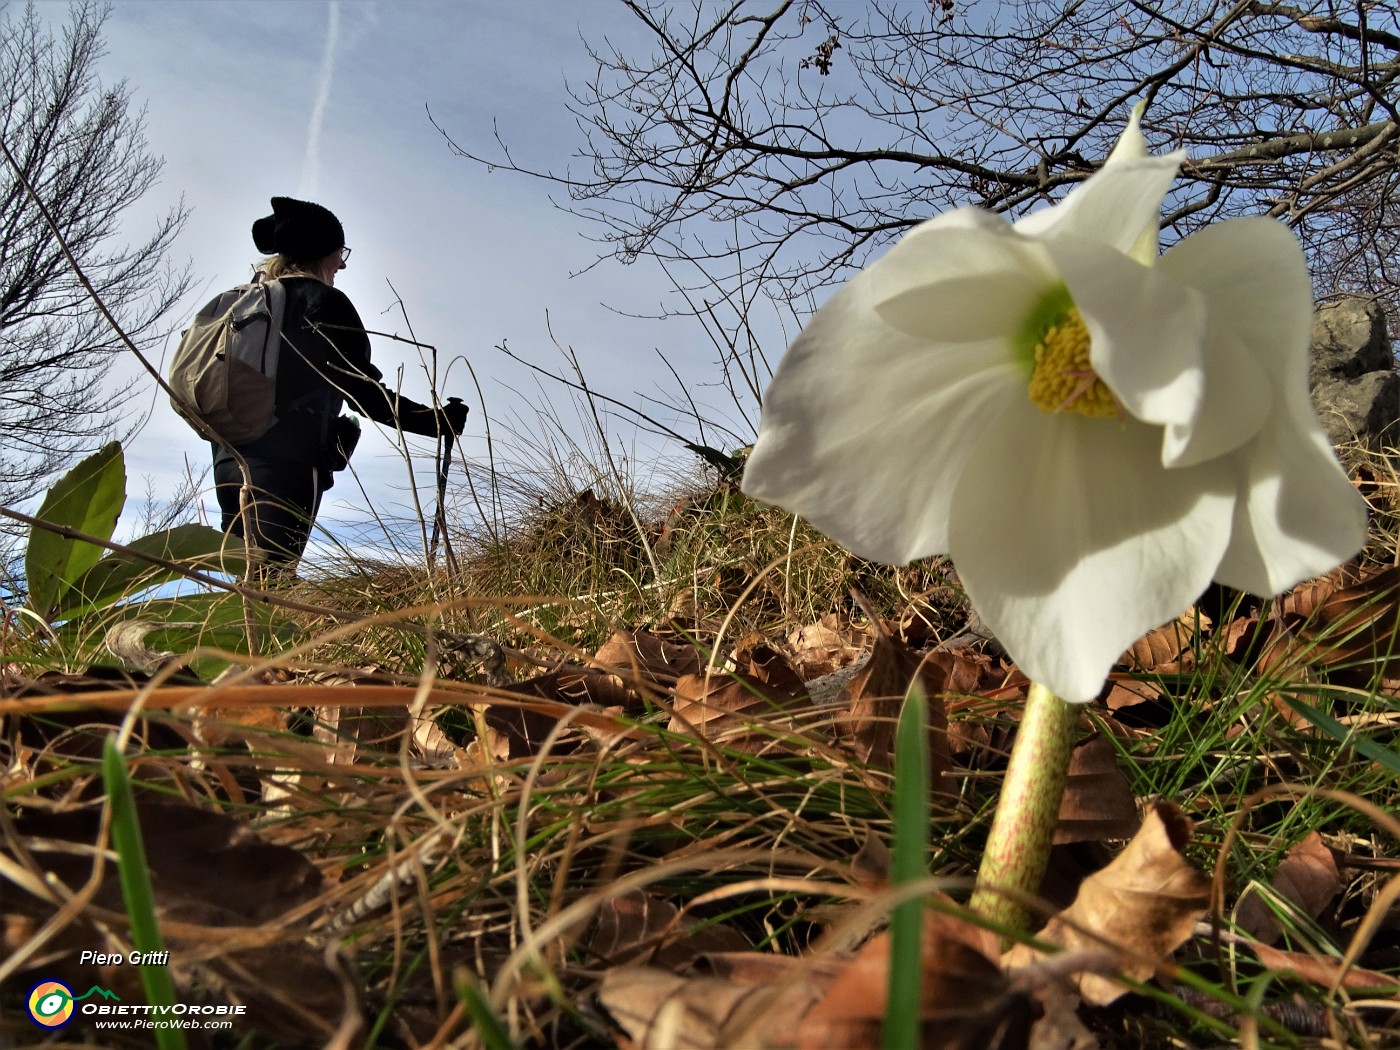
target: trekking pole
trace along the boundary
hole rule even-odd
[[[446,545],[445,496],[451,459],[453,435],[450,431],[441,434],[438,461],[437,486],[437,502],[428,558],[430,565],[434,562],[440,537]],[[449,397],[448,404],[460,404],[463,399],[456,397]]]

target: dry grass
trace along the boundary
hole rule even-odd
[[[545,494],[492,535],[454,537],[460,573],[379,564],[298,584],[296,599],[381,617],[355,629],[303,612],[281,617],[292,644],[220,689],[218,709],[155,710],[164,692],[137,683],[122,694],[153,706],[129,719],[131,768],[147,799],[179,802],[191,827],[205,814],[226,814],[277,849],[262,855],[233,851],[207,879],[166,883],[163,914],[182,992],[250,1004],[253,1024],[213,1038],[216,1046],[498,1046],[471,1013],[483,1000],[519,1047],[616,1046],[616,1032],[591,995],[612,965],[596,925],[621,894],[640,889],[678,908],[694,942],[796,955],[856,942],[871,929],[869,844],[890,839],[890,776],[832,743],[829,709],[751,720],[768,743],[741,749],[672,732],[667,689],[641,690],[625,712],[594,707],[590,725],[516,707],[551,694],[557,682],[509,693],[487,683],[471,660],[454,662],[442,634],[487,636],[511,651],[508,678],[537,681],[545,665],[579,665],[618,627],[655,626],[722,658],[754,631],[779,646],[786,633],[831,613],[849,623],[853,586],[885,617],[918,621],[924,645],[956,633],[967,616],[953,580],[937,562],[896,570],[861,562],[780,511],[755,506],[726,484],[637,505],[600,489]],[[1400,926],[1393,914],[1400,846],[1360,799],[1387,813],[1400,804],[1396,773],[1358,747],[1361,738],[1393,755],[1399,712],[1385,658],[1357,657],[1344,668],[1264,668],[1226,653],[1220,634],[1197,637],[1189,670],[1143,674],[1166,698],[1120,715],[1133,729],[1115,736],[1134,796],[1175,799],[1200,823],[1191,858],[1220,874],[1226,920],[1250,882],[1267,879],[1286,849],[1315,829],[1343,860],[1344,890],[1319,920],[1283,913],[1285,944],[1331,958],[1354,946],[1368,968],[1400,973]],[[93,744],[122,718],[91,706],[94,681],[63,679],[46,687],[83,692],[77,713],[52,694],[23,716],[5,715],[0,845],[7,963],[0,963],[0,1039],[41,1040],[19,1007],[27,977],[59,965],[63,949],[124,944],[125,924],[108,879],[83,883],[72,901],[41,885],[58,815],[91,809],[100,795]],[[1092,1022],[1107,1046],[1400,1046],[1392,999],[1376,1008],[1346,992],[1281,978],[1246,954],[1199,937],[1182,950],[1178,969]],[[953,817],[935,821],[929,867],[943,886],[960,893],[976,866],[1011,721],[1003,703],[971,696],[953,704],[954,731],[967,743]],[[1397,544],[1397,456],[1355,453],[1354,466],[1377,513],[1369,564],[1392,564]],[[291,910],[275,920],[221,912],[242,881]],[[1294,694],[1344,720],[1346,740],[1296,720],[1275,699]],[[145,1046],[79,1023],[64,1031],[65,1045]],[[33,690],[43,653],[28,650],[24,676],[7,682],[6,696]],[[310,862],[322,881],[307,894],[294,889],[298,859]],[[75,832],[67,849],[87,872],[94,843]],[[1059,862],[1093,866],[1096,850],[1087,846]],[[153,823],[146,835],[168,835],[178,855],[177,825]],[[398,610],[426,608],[406,630]]]

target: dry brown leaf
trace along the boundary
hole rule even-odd
[[[1336,960],[1321,959],[1305,953],[1279,950],[1264,944],[1252,944],[1251,947],[1262,964],[1271,970],[1291,972],[1307,982],[1326,988],[1337,986],[1349,989],[1388,989],[1391,998],[1400,999],[1400,979],[1373,971],[1352,967],[1344,970]]]
[[[1013,987],[996,963],[997,946],[995,934],[941,912],[926,911],[921,947],[922,973],[920,1012],[923,1046],[947,1050],[1023,1050],[1027,1045],[1032,1017],[1030,997]],[[853,956],[797,1027],[797,1047],[801,1050],[876,1050],[881,1046],[889,973],[890,937],[887,932],[877,935]]]
[[[873,1050],[880,1047],[888,977],[889,936],[879,935],[856,954],[800,959],[753,952],[710,953],[695,959],[695,975],[687,978],[648,967],[616,968],[605,973],[598,1000],[626,1031],[634,1050],[669,1048],[717,1050],[740,1047],[762,1050]],[[922,1010],[924,1045],[941,1050],[1026,1050],[1034,1011],[1029,994],[1005,978],[996,962],[997,941],[992,933],[939,912],[928,911],[924,920]]]
[[[1270,669],[1283,664],[1333,666],[1364,662],[1377,664],[1383,672],[1389,672],[1400,653],[1400,566],[1381,570],[1347,586],[1337,587],[1337,582],[1345,579],[1344,570],[1354,576],[1355,570],[1346,566],[1325,577],[1302,584],[1281,601],[1275,628],[1261,659],[1261,668]]]
[[[773,984],[790,979],[797,975],[824,986],[836,975],[845,963],[846,957],[838,955],[817,956],[800,959],[796,957],[747,951],[709,952],[697,957],[689,969],[693,975],[716,977],[738,984],[752,986]]]
[[[866,836],[852,860],[852,873],[860,884],[870,889],[882,889],[887,887],[892,865],[892,853],[882,838],[872,832],[867,832]]]
[[[468,761],[464,749],[457,746],[443,731],[434,718],[423,714],[414,719],[411,737],[413,753],[429,767],[441,769],[463,766]]]
[[[622,630],[613,634],[597,652],[595,658],[598,663],[625,673],[635,680],[661,688],[670,688],[680,676],[699,673],[704,661],[695,645],[670,641],[645,630]]]
[[[396,709],[340,707],[319,709],[313,738],[325,744],[326,761],[331,764],[350,765],[366,751],[382,754],[397,751],[399,738],[410,728],[411,720],[407,708]]]
[[[1341,883],[1335,858],[1317,832],[1312,832],[1305,839],[1288,850],[1269,883],[1275,892],[1314,919],[1320,916],[1341,890]],[[1282,934],[1282,928],[1270,909],[1256,892],[1250,892],[1241,899],[1236,919],[1237,925],[1260,942],[1271,946]]]
[[[1074,902],[1051,920],[1037,936],[1070,950],[1114,949],[1121,972],[1139,981],[1153,976],[1159,964],[1190,936],[1199,918],[1205,914],[1209,899],[1209,881],[1185,861],[1179,849],[1190,838],[1191,824],[1174,805],[1158,802],[1148,813],[1139,832],[1107,867],[1085,879]],[[1128,990],[1119,982],[1087,972],[1076,977],[1080,994],[1089,1004],[1108,1005]],[[1030,964],[1042,955],[1024,944],[1009,951],[1003,962],[1012,967]]]
[[[870,765],[889,769],[893,763],[895,729],[903,699],[917,676],[927,698],[928,710],[930,784],[939,789],[952,766],[948,737],[948,719],[944,696],[949,692],[971,691],[979,684],[990,660],[964,651],[918,654],[882,629],[877,629],[871,659],[845,686],[837,705],[846,711],[842,724],[858,759]]]
[[[505,687],[503,691],[527,697],[537,697],[571,706],[620,707],[634,711],[638,709],[638,700],[616,676],[591,669],[570,668],[551,672]],[[534,755],[561,719],[557,716],[497,699],[487,705],[485,717],[488,724],[508,740],[512,759]],[[565,731],[571,741],[583,736],[581,720]],[[567,750],[567,746],[556,743],[556,748]]]
[[[751,947],[742,935],[723,924],[705,924],[691,916],[683,916],[675,905],[638,889],[604,902],[586,949],[607,963],[614,966],[641,959],[646,963],[675,971],[701,955],[729,952],[744,952]]]
[[[1080,998],[1068,983],[1055,979],[1036,988],[1035,999],[1040,1008],[1040,1015],[1031,1031],[1031,1037],[1027,1050],[1098,1050],[1100,1043],[1079,1018]]]
[[[736,644],[731,658],[741,672],[752,677],[773,692],[798,696],[806,696],[806,688],[804,680],[787,656],[771,646],[762,634],[752,633]]]
[[[1400,625],[1400,567],[1393,567],[1374,574],[1360,582],[1335,591],[1318,606],[1314,618],[1299,631],[1308,639],[1320,639],[1319,661],[1326,665],[1347,663],[1358,658],[1389,664],[1400,648],[1396,632]]]
[[[1137,806],[1126,776],[1118,764],[1116,750],[1110,740],[1100,733],[1074,747],[1053,839],[1056,845],[1129,838],[1135,834],[1139,826]]]
[[[1308,618],[1321,605],[1342,589],[1358,582],[1360,575],[1355,565],[1343,565],[1321,576],[1300,583],[1276,600],[1276,615],[1287,618],[1301,620]]]
[[[794,665],[803,680],[808,681],[834,672],[855,663],[865,652],[866,634],[849,623],[843,623],[835,613],[827,613],[818,622],[791,629],[786,636],[786,642]]]
[[[787,746],[771,733],[756,729],[754,725],[811,703],[806,687],[784,656],[764,643],[746,645],[746,651],[736,653],[739,670],[726,674],[700,674],[683,676],[676,682],[673,714],[668,731],[696,735],[726,747],[753,752]]]
[[[708,679],[702,675],[682,677],[676,685],[673,715],[668,725],[668,731],[697,736],[723,746],[743,751],[757,752],[774,745],[777,739],[773,733],[761,731],[756,726],[805,702],[805,693],[796,695],[770,691],[760,682],[750,676],[733,673]]]
[[[942,641],[952,623],[966,621],[969,612],[966,599],[960,590],[949,586],[939,586],[912,597],[908,605],[898,614],[890,625],[891,632],[911,646],[924,648]]]
[[[220,1003],[249,1003],[248,1022],[264,1035],[323,1045],[347,1007],[344,983],[325,965],[321,949],[302,942],[287,914],[314,901],[322,892],[322,875],[299,851],[270,842],[229,816],[177,802],[138,797],[136,804],[156,906],[180,1000],[193,1003],[212,992]],[[75,890],[91,878],[102,807],[85,806],[19,815],[14,824],[19,842],[51,878]],[[86,980],[143,1002],[138,966],[95,967],[81,962],[81,950],[118,950],[100,927],[81,915],[68,923],[62,938],[46,939],[46,954],[31,961],[46,973],[60,972],[80,984]],[[49,918],[52,905],[9,888],[0,895],[8,937]],[[125,906],[116,865],[107,863],[90,903],[109,912],[124,913]],[[283,941],[260,947],[230,947],[229,938],[263,924],[270,933],[282,935]]]
[[[102,709],[80,706],[75,709],[47,712],[41,717],[0,715],[0,738],[14,739],[32,770],[36,782],[30,786],[40,798],[51,793],[42,786],[48,772],[64,771],[53,792],[68,795],[73,789],[69,782],[74,766],[100,767],[105,740],[122,726],[122,714]],[[140,718],[134,723],[132,736],[133,750],[140,754],[178,753],[189,747],[190,741],[178,726],[162,720]],[[41,695],[71,687],[76,690],[90,690],[93,679],[86,676],[66,676],[70,681],[53,690],[47,683],[31,680],[21,687],[23,696]],[[159,782],[169,779],[169,769],[157,761],[145,761],[139,758],[130,767],[132,779]],[[91,797],[102,792],[100,782],[94,782],[81,796]]]
[[[239,924],[264,922],[316,897],[323,880],[317,868],[298,851],[266,841],[251,829],[227,816],[179,802],[137,798],[136,807],[158,909],[184,900],[213,904]],[[21,836],[32,835],[44,840],[96,845],[101,815],[100,807],[86,806],[17,817],[16,826]],[[92,867],[90,857],[67,852],[51,852],[37,841],[28,847],[44,859],[46,868],[73,888],[83,885]],[[109,865],[97,901],[118,911],[124,910],[113,866]]]
[[[1240,649],[1242,643],[1254,637],[1260,623],[1258,613],[1237,617],[1229,622],[1225,629],[1224,653],[1233,657]]]
[[[786,960],[787,964],[766,983],[749,984],[712,976],[688,977],[649,967],[614,968],[606,972],[596,994],[599,1002],[627,1034],[632,1050],[728,1050],[739,1047],[758,1049],[789,1044],[793,1020],[807,1010],[818,994],[816,987],[802,977],[799,960]],[[789,1040],[774,1041],[786,1027]]]
[[[328,1045],[346,1011],[358,1009],[354,1001],[347,1002],[347,993],[353,986],[326,965],[322,948],[307,943],[284,943],[269,947],[217,953],[193,967],[199,984],[217,994],[220,1001],[245,1003],[252,1022],[271,1044],[285,1041],[303,1045]]]
[[[1153,683],[1115,674],[1110,675],[1110,685],[1104,703],[1110,711],[1117,711],[1140,704],[1155,701],[1161,698],[1163,694],[1162,689]]]
[[[1203,632],[1209,629],[1210,622],[1204,613],[1193,610],[1175,620],[1149,632],[1132,645],[1118,661],[1132,670],[1171,673],[1190,669],[1193,663],[1192,644],[1199,630]]]
[[[591,669],[586,670],[560,671],[555,677],[555,697],[562,702],[577,705],[588,705],[626,709],[635,713],[645,709],[636,696],[618,676]]]

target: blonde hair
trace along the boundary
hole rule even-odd
[[[274,280],[287,277],[301,276],[324,280],[316,263],[296,262],[285,255],[279,254],[264,258],[255,268],[255,273],[260,280]]]

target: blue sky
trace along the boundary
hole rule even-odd
[[[634,391],[660,396],[678,389],[655,355],[659,347],[688,380],[711,381],[715,351],[694,324],[630,319],[617,312],[653,313],[669,288],[657,272],[608,260],[575,278],[598,257],[585,223],[553,207],[546,185],[510,172],[486,170],[454,155],[428,118],[427,109],[461,144],[486,148],[497,126],[519,160],[542,168],[565,168],[583,139],[568,111],[565,81],[580,82],[593,70],[581,39],[639,42],[627,11],[609,0],[419,0],[315,2],[116,0],[105,30],[104,81],[125,80],[147,111],[147,140],[166,165],[161,182],[129,219],[132,240],[181,195],[193,211],[175,254],[193,260],[197,286],[173,324],[177,331],[208,297],[246,278],[256,257],[248,228],[276,194],[323,202],[341,217],[354,256],[338,279],[371,329],[408,334],[389,283],[401,294],[417,337],[440,348],[441,362],[465,354],[478,371],[495,427],[537,428],[536,409],[547,397],[574,434],[583,432],[567,393],[538,381],[492,348],[504,340],[516,353],[558,371],[565,363],[550,338],[573,348],[596,389],[635,404]],[[149,384],[150,421],[127,449],[132,496],[151,477],[158,494],[173,488],[186,452],[199,470],[208,454]],[[369,434],[354,462],[368,494],[383,513],[396,514],[409,504],[404,466],[387,439]],[[419,356],[411,347],[380,339],[374,357],[389,378],[403,368],[402,392],[421,399],[428,389]],[[364,520],[363,498],[348,477],[331,493],[321,521],[334,530]],[[618,451],[643,460],[656,457],[656,444],[618,421],[611,426]],[[464,443],[470,456],[484,456],[481,410],[475,406]],[[448,370],[446,392],[477,400],[460,361]],[[497,429],[497,452],[511,458],[520,444]],[[46,0],[41,9],[57,23],[65,6]],[[431,448],[419,445],[419,465],[428,469]]]

